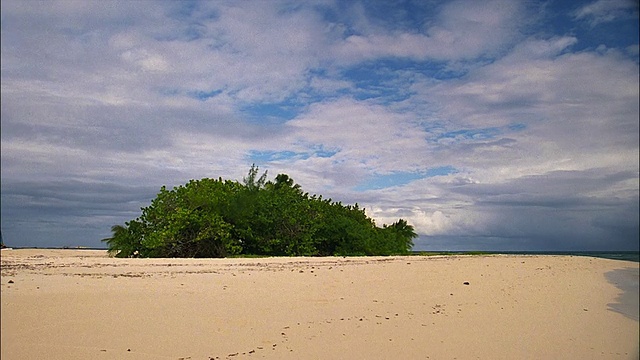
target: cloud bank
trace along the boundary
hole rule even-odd
[[[390,3],[341,1],[99,2],[6,0],[2,2],[1,137],[2,236],[12,246],[101,246],[100,239],[109,236],[111,226],[135,218],[162,185],[173,186],[204,177],[242,179],[253,162],[270,174],[287,173],[307,191],[365,207],[379,225],[403,218],[417,228],[416,249],[459,250],[639,250],[639,111],[638,6],[634,1],[586,1],[568,4],[522,1],[469,2],[439,1]]]

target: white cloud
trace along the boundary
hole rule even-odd
[[[579,20],[586,20],[593,26],[603,23],[610,22],[620,18],[629,18],[638,16],[638,2],[634,0],[598,0],[583,6],[577,9],[574,14],[574,17]]]
[[[495,138],[480,142],[469,140],[455,144],[448,144],[440,153],[459,166],[480,169],[490,173],[503,167],[510,176],[521,176],[529,172],[537,173],[559,168],[576,169],[610,166],[619,167],[626,166],[637,157],[638,108],[637,65],[631,60],[616,53],[599,54],[595,53],[566,54],[553,57],[524,57],[519,46],[513,53],[492,64],[471,72],[463,79],[444,82],[435,86],[428,85],[421,89],[416,86],[416,90],[438,110],[435,116],[449,129],[461,129],[503,128],[511,124],[522,124],[526,130],[516,131],[501,130]],[[564,48],[552,45],[566,40],[552,38],[550,46],[542,46],[538,40],[534,48]],[[474,146],[483,143],[496,145],[488,152],[489,148]],[[493,142],[501,138],[516,140],[507,142]],[[526,42],[522,47],[531,48]]]
[[[382,173],[392,170],[414,170],[421,167],[422,159],[398,158],[399,150],[411,154],[420,152],[424,147],[424,134],[422,130],[411,122],[411,118],[402,114],[391,112],[382,106],[360,102],[346,98],[330,102],[311,105],[308,112],[291,121],[287,125],[293,127],[293,135],[296,142],[322,145],[328,148],[333,148],[341,150],[333,157],[333,160],[369,170]]]
[[[484,56],[494,56],[502,52],[519,36],[516,30],[525,20],[526,8],[516,1],[507,3],[503,1],[479,2],[471,2],[454,1],[445,4],[433,22],[425,23],[425,30],[418,32],[397,31],[390,34],[386,31],[381,31],[373,26],[362,26],[364,33],[347,36],[343,42],[336,44],[336,52],[344,61],[355,62],[382,57],[405,57],[417,60],[433,59],[438,60],[466,60]]]
[[[482,187],[489,189],[506,183],[519,184],[513,189],[523,194],[547,194],[549,204],[561,203],[574,192],[579,199],[601,199],[614,198],[637,202],[638,186],[638,68],[635,62],[616,51],[601,53],[565,53],[567,47],[575,42],[575,38],[555,38],[546,40],[527,40],[502,59],[492,64],[470,71],[463,79],[444,81],[434,86],[430,80],[414,83],[415,96],[408,102],[428,99],[432,112],[426,120],[440,124],[435,129],[442,129],[424,137],[436,139],[444,132],[462,129],[499,129],[488,138],[469,137],[462,133],[450,138],[440,139],[429,148],[408,150],[403,158],[417,158],[426,153],[422,166],[429,164],[450,164],[463,172],[443,177],[425,179],[391,190],[374,191],[379,202],[364,204],[375,207],[370,213],[384,223],[400,216],[407,218],[423,235],[476,236],[499,233],[520,238],[534,231],[546,215],[540,211],[520,216],[509,206],[490,208],[478,205],[486,197],[474,191],[456,195],[456,189]],[[566,215],[565,222],[590,228],[579,215],[582,209],[571,209]],[[578,178],[594,179],[600,176],[604,179],[590,190],[578,190]],[[636,176],[620,182],[608,180],[607,174],[628,171]],[[576,177],[562,178],[550,174],[559,170],[578,171]],[[522,124],[523,128],[508,129],[509,124]],[[608,207],[603,213],[616,212],[615,207]],[[506,192],[495,187],[497,195]],[[527,184],[522,181],[534,175]],[[501,202],[508,198],[492,199]]]

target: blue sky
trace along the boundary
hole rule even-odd
[[[4,241],[13,246],[101,246],[100,239],[110,235],[110,226],[136,218],[164,184],[170,187],[204,177],[242,179],[253,162],[271,175],[287,172],[305,191],[348,203],[359,203],[380,226],[404,217],[421,235],[415,242],[418,250],[639,250],[639,77],[638,2],[625,0],[568,1],[120,1],[2,1],[1,5],[1,224]]]

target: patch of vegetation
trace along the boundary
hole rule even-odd
[[[310,256],[403,255],[408,254],[417,235],[412,226],[402,219],[388,226],[378,227],[358,205],[347,205],[307,193],[286,174],[280,174],[272,181],[267,181],[267,172],[258,177],[259,169],[254,165],[242,182],[219,179],[190,180],[187,184],[168,190],[164,186],[148,207],[142,208],[141,216],[122,225],[112,226],[112,237],[101,240],[108,245],[110,255],[118,257],[191,257]]]

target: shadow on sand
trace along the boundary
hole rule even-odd
[[[627,317],[636,321],[639,321],[639,307],[640,303],[639,298],[639,285],[640,269],[628,267],[626,268],[613,270],[605,274],[606,280],[618,288],[623,292],[616,299],[616,303],[608,303],[608,309],[622,314]]]

